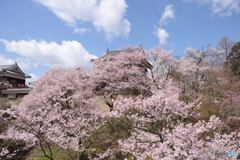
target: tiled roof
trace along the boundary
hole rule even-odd
[[[26,76],[27,77],[29,77],[29,75],[25,74],[20,68],[17,64],[16,62],[15,64],[7,65],[0,65],[0,72],[3,71],[7,71],[15,73]]]

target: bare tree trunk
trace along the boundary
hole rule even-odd
[[[111,96],[104,96],[105,103],[106,103],[109,108],[110,111],[114,110],[113,109],[113,104]]]

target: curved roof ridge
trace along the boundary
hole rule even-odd
[[[29,76],[23,72],[18,65],[16,61],[14,64],[4,65],[0,65],[0,70],[5,70],[20,74],[25,76]]]

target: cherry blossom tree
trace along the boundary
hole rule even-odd
[[[200,50],[196,50],[192,48],[187,48],[186,51],[187,56],[179,60],[178,71],[178,72],[182,74],[183,89],[183,93],[185,93],[187,92],[191,94],[196,94],[200,91],[199,90],[206,80],[208,75],[208,73],[210,66],[206,59],[211,56],[208,49],[204,48],[203,48]]]
[[[51,145],[54,144],[64,149],[68,149],[79,153],[79,158],[86,148],[83,144],[83,139],[89,136],[91,132],[98,127],[99,121],[98,111],[91,100],[92,94],[89,83],[90,83],[88,75],[82,70],[78,68],[76,69],[52,69],[38,80],[34,88],[29,95],[25,96],[23,100],[19,106],[14,106],[10,109],[1,112],[2,116],[9,122],[8,130],[0,138],[22,140],[26,142],[28,147],[39,145],[45,157],[52,159]],[[6,153],[5,150],[0,153]]]
[[[229,54],[229,58],[228,56],[229,61],[229,65],[231,69],[232,73],[233,73],[238,76],[240,75],[240,61],[239,63],[240,59],[240,42],[238,42],[234,44]]]
[[[171,160],[174,159],[228,159],[225,153],[231,150],[237,150],[240,144],[239,138],[240,134],[235,132],[228,134],[221,131],[224,126],[220,119],[214,116],[209,119],[209,121],[195,120],[197,121],[191,121],[191,117],[197,117],[197,114],[193,110],[198,107],[198,101],[187,104],[179,100],[179,89],[170,81],[162,81],[159,85],[158,89],[153,91],[153,96],[145,98],[140,97],[136,98],[122,98],[115,102],[117,106],[115,110],[109,113],[109,116],[120,117],[122,116],[128,119],[133,125],[131,137],[119,141],[119,149],[126,154],[129,153],[135,156],[137,159],[144,160],[148,158],[156,160],[161,159]],[[218,157],[217,153],[223,153],[224,157]],[[103,155],[107,155],[111,154],[111,150],[107,154],[103,152]]]
[[[172,57],[170,53],[167,51],[163,49],[159,48],[154,48],[151,52],[153,59],[152,77],[155,82],[162,79],[167,79],[171,78],[177,81],[182,88],[182,92],[185,94],[187,93],[195,95],[199,90],[205,83],[208,78],[208,73],[210,69],[212,66],[210,65],[215,58],[214,59],[214,54],[216,54],[215,50],[211,48],[203,48],[200,50],[196,50],[192,48],[187,48],[186,51],[186,55],[185,57],[177,58]]]
[[[164,135],[163,142],[158,135],[144,131],[140,130],[135,130],[131,137],[125,140],[118,142],[120,143],[120,147],[125,153],[130,152],[139,159],[145,160],[146,158],[170,160],[175,159],[222,159],[226,160],[230,158],[225,154],[232,150],[237,151],[239,146],[239,133],[234,132],[230,134],[223,134],[216,132],[210,133],[218,127],[222,123],[216,117],[212,117],[208,122],[200,121],[195,124],[190,123],[188,124],[181,123],[176,126],[172,130],[164,129],[161,133]],[[218,155],[221,154],[221,156]]]
[[[129,48],[117,51],[107,51],[106,55],[97,59],[93,60],[93,68],[91,76],[93,84],[94,92],[97,95],[103,95],[104,97],[113,98],[117,95],[121,94],[122,95],[128,95],[133,94],[131,95],[149,94],[149,89],[151,82],[147,75],[147,69],[152,67],[147,60],[147,56],[143,48],[140,47],[136,48]],[[112,104],[107,103],[111,111],[112,109]]]
[[[219,42],[218,44],[218,48],[221,52],[223,56],[224,54],[225,62],[229,61],[228,60],[229,54],[231,50],[232,46],[233,48],[234,43],[233,41],[228,38],[229,37],[224,36]]]
[[[152,73],[152,77],[155,82],[162,79],[167,79],[171,76],[173,77],[174,74],[176,70],[177,64],[177,60],[171,56],[171,55],[168,51],[161,48],[156,48],[151,51],[151,54],[153,58],[153,64]]]
[[[229,158],[226,154],[230,150],[237,151],[240,147],[240,134],[237,132],[227,132],[226,126],[218,117],[213,116],[206,120],[201,120],[197,110],[201,102],[201,98],[197,98],[190,102],[186,103],[180,100],[181,90],[177,82],[173,81],[169,76],[165,77],[157,76],[157,80],[154,84],[149,77],[147,70],[152,68],[148,62],[146,54],[142,48],[129,48],[114,52],[108,51],[106,55],[97,59],[93,60],[93,70],[88,74],[80,68],[70,69],[63,69],[59,68],[53,69],[48,72],[37,81],[33,90],[23,100],[19,105],[13,105],[12,108],[0,111],[0,117],[8,124],[7,129],[4,133],[0,134],[0,138],[19,140],[24,141],[28,147],[39,146],[46,158],[53,160],[51,145],[55,145],[63,149],[70,150],[78,153],[76,160],[81,159],[88,147],[84,141],[96,132],[106,122],[110,124],[109,119],[115,118],[127,120],[129,123],[129,134],[123,138],[118,138],[118,143],[99,153],[94,154],[91,158],[97,160],[105,159],[117,150],[141,160],[145,160],[148,158],[155,160],[163,159],[164,160],[182,159],[193,160],[217,159],[224,160]],[[187,83],[191,84],[197,92],[208,70],[208,63],[204,60],[208,56],[206,51],[199,52],[193,49],[188,49],[188,58],[184,60],[175,60],[168,53],[157,50],[152,52],[153,57],[156,65],[167,67],[167,73],[170,73],[168,68],[173,69],[182,74]],[[106,97],[115,98],[115,101],[109,104],[110,110],[103,113],[94,98],[98,94]],[[9,154],[8,148],[1,148],[0,153],[0,158]]]

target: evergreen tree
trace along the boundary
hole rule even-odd
[[[229,62],[231,70],[235,75],[240,75],[240,42],[237,42],[232,48],[229,54]]]

